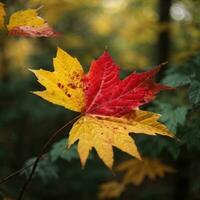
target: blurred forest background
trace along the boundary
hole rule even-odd
[[[163,69],[157,80],[178,88],[176,91],[164,92],[159,95],[155,102],[148,105],[144,108],[162,114],[161,120],[177,135],[181,142],[166,138],[140,135],[134,136],[142,156],[156,158],[175,168],[177,173],[168,174],[163,178],[158,178],[154,181],[147,179],[139,186],[129,185],[117,199],[130,200],[165,200],[174,199],[191,200],[200,199],[200,111],[199,107],[200,97],[200,4],[200,0],[79,0],[6,0],[0,1],[6,5],[6,10],[9,14],[21,9],[42,7],[39,12],[56,30],[63,34],[57,38],[29,38],[8,36],[5,31],[0,31],[0,179],[31,162],[40,151],[43,145],[54,131],[73,118],[76,114],[41,99],[29,92],[42,89],[40,85],[36,82],[36,78],[29,72],[28,68],[52,70],[52,59],[55,55],[57,46],[61,47],[72,55],[78,58],[87,71],[91,61],[101,55],[106,47],[122,70],[121,76],[123,77],[135,69],[139,71],[146,70],[162,62],[169,62]],[[40,163],[34,178],[26,193],[25,200],[61,200],[65,199],[76,200],[92,200],[97,199],[100,185],[107,181],[120,179],[121,175],[117,173],[113,173],[106,168],[94,152],[84,169],[82,169],[74,146],[71,151],[65,151],[66,140],[70,127],[67,127],[62,136],[57,138],[57,142],[50,148],[50,153],[46,155]],[[30,170],[27,171],[0,186],[0,198],[6,200],[15,200]],[[132,158],[131,157],[115,149],[115,165]]]

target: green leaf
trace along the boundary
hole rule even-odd
[[[53,162],[57,161],[60,157],[61,158],[65,160],[70,161],[75,158],[75,159],[79,158],[78,153],[77,155],[76,145],[75,145],[69,149],[67,149],[67,140],[65,139],[64,139],[60,140],[61,141],[55,143],[52,147],[51,151],[50,152],[50,160]]]
[[[189,88],[189,98],[190,102],[194,105],[198,104],[200,101],[200,82],[195,80],[194,82],[193,80]]]
[[[177,107],[175,108],[173,107],[169,104],[159,103],[155,103],[159,106],[158,111],[162,116],[161,117],[161,121],[164,122],[171,131],[176,132],[176,131],[178,124],[183,125],[186,119],[187,111],[188,113],[188,108],[185,106]]]
[[[41,179],[43,183],[47,183],[53,180],[58,179],[58,168],[54,165],[47,159],[46,158],[42,160],[41,159],[37,166],[34,176],[37,178],[37,177],[41,178]],[[25,162],[25,166],[27,166],[33,163],[36,159],[35,157],[33,158],[28,159],[26,163]],[[32,169],[32,166],[24,171],[24,174],[28,177]]]
[[[161,136],[153,137],[150,142],[148,136],[142,135],[138,135],[134,137],[134,140],[135,138],[138,145],[141,150],[142,155],[146,155],[155,157],[160,156],[161,153],[164,152],[169,152],[173,159],[176,160],[179,155],[180,151],[180,143],[178,143],[174,140],[164,138]]]
[[[184,144],[186,144],[188,149],[190,150],[199,152],[200,150],[200,130],[199,132],[200,128],[199,118],[198,114],[197,116],[193,115],[190,119],[190,122],[188,123],[183,127],[179,127],[180,130],[178,130],[178,137],[182,140]]]
[[[171,74],[167,76],[163,79],[162,83],[168,85],[172,87],[177,87],[186,85],[190,83],[190,79],[189,76],[182,74],[174,73],[176,74]]]

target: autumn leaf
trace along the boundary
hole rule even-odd
[[[37,9],[26,9],[28,10],[24,10],[18,11],[14,13],[10,16],[9,23],[7,26],[8,30],[10,35],[16,35],[30,37],[54,37],[58,35],[48,24],[44,19],[38,16],[38,14]]]
[[[70,132],[69,139],[69,147],[78,140],[78,150],[83,167],[86,162],[91,149],[95,148],[99,156],[110,169],[113,164],[113,146],[118,148],[127,153],[141,160],[141,157],[133,138],[128,134],[133,133],[142,133],[150,135],[154,135],[158,134],[173,137],[173,134],[162,124],[157,121],[161,115],[139,110],[138,107],[153,100],[158,91],[171,88],[154,82],[153,78],[160,68],[158,67],[145,73],[133,73],[123,80],[119,79],[119,69],[113,61],[108,52],[106,52],[98,59],[92,63],[89,73],[84,75],[83,69],[77,59],[72,57],[58,47],[57,55],[54,59],[54,72],[42,70],[32,70],[35,74],[39,82],[47,89],[43,91],[33,92],[50,102],[63,106],[74,111],[81,112],[81,117],[73,126]]]
[[[129,133],[144,133],[150,135],[154,135],[158,134],[173,137],[172,133],[163,125],[156,121],[159,117],[159,115],[152,113],[140,110],[136,110],[123,117],[119,117],[87,115],[82,117],[75,123],[70,132],[69,141],[69,147],[78,140],[78,150],[81,160],[82,165],[84,166],[89,154],[89,153],[93,146],[96,150],[99,156],[108,167],[111,168],[113,164],[113,152],[112,145],[127,153],[139,159],[141,159],[135,143]]]
[[[0,2],[0,30],[4,28],[4,16],[5,18],[6,12],[5,14],[4,4]]]
[[[124,190],[125,185],[122,184],[122,183],[115,181],[112,181],[104,183],[100,186],[100,191],[98,195],[99,200],[100,199],[115,198],[119,197]]]
[[[123,80],[120,80],[119,75],[120,70],[118,66],[114,63],[111,57],[106,50],[103,55],[97,60],[92,62],[91,67],[89,73],[85,75],[84,79],[86,98],[86,113],[92,114],[96,114],[108,116],[121,116],[140,106],[149,102],[154,99],[156,94],[162,90],[171,89],[170,87],[155,83],[153,79],[156,74],[160,69],[160,65],[152,70],[143,73],[139,73],[134,72]],[[100,104],[102,106],[96,106]]]
[[[142,161],[134,159],[125,161],[118,165],[114,170],[116,172],[123,172],[124,174],[121,180],[116,181],[114,180],[109,181],[102,184],[99,189],[100,189],[98,195],[99,199],[118,198],[121,194],[126,188],[129,184],[133,184],[137,186],[139,186],[144,180],[147,177],[152,180],[155,180],[157,176],[158,177],[163,177],[167,173],[173,173],[176,171],[172,167],[162,163],[159,160],[150,158],[143,158],[143,160]]]
[[[83,111],[85,98],[83,88],[83,84],[81,80],[83,75],[83,71],[82,67],[76,58],[71,57],[71,56],[59,48],[58,48],[56,57],[53,61],[54,67],[54,71],[52,72],[47,71],[43,70],[31,70],[37,77],[39,82],[46,87],[46,91],[33,92],[37,95],[53,103],[74,111],[81,112]]]
[[[118,165],[115,169],[115,171],[122,172],[126,173],[125,174],[123,178],[123,184],[127,184],[132,183],[137,186],[138,185],[139,185],[144,181],[145,177],[147,177],[152,180],[155,180],[157,176],[158,177],[164,177],[165,173],[174,173],[175,171],[173,168],[160,162],[159,160],[155,159],[147,158],[143,158],[143,160],[141,161],[135,159],[126,161]]]

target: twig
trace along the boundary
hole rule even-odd
[[[0,185],[4,183],[15,176],[19,174],[30,167],[34,165],[34,162],[32,163],[31,164],[24,167],[16,171],[4,178],[0,180]]]
[[[33,176],[37,167],[38,163],[42,156],[47,150],[49,146],[50,145],[52,144],[54,140],[61,131],[73,122],[82,116],[82,114],[79,115],[64,125],[59,129],[55,132],[54,132],[50,138],[44,145],[40,153],[37,157],[33,164],[33,167],[30,174],[28,178],[24,184],[21,190],[19,195],[18,200],[22,200],[24,193],[29,184],[30,183]]]

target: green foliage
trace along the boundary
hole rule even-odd
[[[58,170],[57,166],[52,164],[49,159],[42,159],[39,163],[36,169],[35,174],[34,174],[36,178],[42,178],[40,179],[44,182],[42,183],[47,183],[56,179],[58,179]],[[29,166],[30,165],[34,162],[36,158],[30,158],[25,164],[25,166]],[[28,177],[32,169],[32,167],[31,167],[24,171],[24,174]]]
[[[172,87],[177,87],[186,85],[190,83],[190,79],[187,75],[176,73],[178,74],[171,74],[165,77],[164,78],[162,81],[162,83],[168,85]]]
[[[165,123],[168,127],[168,128],[174,132],[176,132],[178,125],[184,125],[186,119],[187,111],[188,113],[188,108],[186,106],[174,107],[170,104],[163,103],[158,101],[156,104],[157,108],[156,111],[162,115],[160,120]]]
[[[196,55],[185,63],[181,64],[177,66],[174,66],[168,70],[167,71],[166,75],[162,82],[169,85],[174,87],[178,87],[188,85],[188,97],[192,106],[196,106],[200,101],[200,56],[198,55]]]
[[[178,135],[181,139],[182,141],[187,147],[190,151],[194,151],[196,152],[200,151],[200,131],[199,133],[200,127],[199,118],[197,117],[192,116],[190,120],[189,118],[187,125],[186,123],[184,127],[180,127],[179,132],[178,130]]]
[[[182,106],[183,107],[174,108],[174,110],[171,106],[163,111],[167,113],[160,119],[167,124],[170,129],[171,130],[175,132],[178,125],[181,124],[179,125],[184,125],[185,119],[186,121],[186,116],[188,109],[186,107]],[[160,105],[163,106],[165,105]]]
[[[189,96],[190,102],[194,105],[198,104],[200,101],[200,82],[195,80],[191,82],[189,89]]]
[[[177,159],[179,155],[181,149],[181,143],[174,140],[161,137],[150,138],[152,139],[150,141],[148,137],[149,136],[137,136],[137,142],[138,140],[140,147],[145,149],[142,152],[146,155],[155,156],[159,156],[162,152],[166,151],[171,155],[173,159]],[[179,125],[184,126],[185,121],[187,116],[188,110],[187,106],[181,106],[177,107],[170,104],[165,103],[158,101],[156,101],[150,109],[162,115],[160,120],[167,125],[169,129],[173,131],[175,133],[177,132]]]
[[[49,153],[50,154],[50,158],[51,162],[55,162],[56,161],[60,158],[65,160],[69,162],[73,159],[75,159],[79,158],[78,153],[77,155],[77,150],[75,149],[77,149],[76,145],[74,145],[69,149],[67,149],[67,140],[65,139],[63,139],[59,141],[54,144],[53,145]]]
[[[35,176],[41,178],[41,180],[45,183],[47,183],[52,180],[58,179],[58,167],[56,164],[56,160],[57,162],[60,158],[69,162],[73,159],[78,159],[79,157],[77,153],[77,149],[76,145],[69,149],[66,148],[67,142],[66,138],[61,140],[52,145],[52,147],[49,153],[43,156],[41,160],[40,160],[35,172]],[[34,162],[36,158],[31,158],[25,163],[25,167],[30,165]],[[24,172],[27,177],[29,175],[32,169],[32,167],[31,167],[27,169]]]

